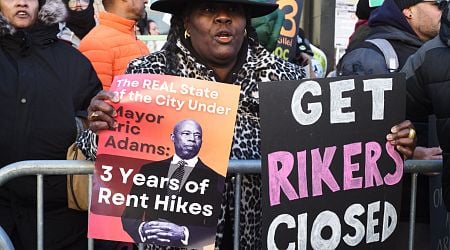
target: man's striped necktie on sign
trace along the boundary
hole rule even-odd
[[[181,183],[184,175],[186,163],[184,160],[180,160],[177,164],[178,167],[175,170],[170,178],[171,179],[177,179],[180,186],[180,189],[178,190],[172,190],[169,188],[169,184],[167,187],[167,191],[166,192],[168,196],[174,195],[178,195],[181,189]]]

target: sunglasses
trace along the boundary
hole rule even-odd
[[[436,6],[439,10],[444,10],[447,6],[449,1],[447,0],[425,0],[421,2],[428,3],[429,3]]]

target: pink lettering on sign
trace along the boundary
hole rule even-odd
[[[335,179],[329,169],[336,150],[336,145],[331,147],[326,147],[325,149],[323,161],[318,148],[311,150],[312,164],[311,162],[312,168],[312,182],[313,196],[318,196],[322,195],[322,180],[330,188],[333,193],[341,189],[340,188]]]
[[[294,165],[294,159],[293,155],[289,152],[283,151],[279,151],[268,154],[268,164],[269,186],[269,190],[270,206],[272,206],[280,204],[280,188],[289,200],[293,200],[298,199],[298,195],[288,179]],[[282,165],[279,167],[278,167],[280,163]]]
[[[386,142],[386,149],[389,156],[394,160],[396,167],[396,171],[392,174],[387,174],[384,178],[385,183],[388,185],[394,185],[400,182],[401,179],[403,175],[404,163],[402,158],[399,153],[395,150],[394,146],[392,145],[388,142]]]
[[[331,146],[324,149],[323,158],[319,148],[300,151],[296,153],[297,160],[294,158],[294,154],[286,151],[279,151],[268,154],[268,168],[269,190],[270,206],[280,205],[280,197],[282,193],[291,201],[301,198],[305,198],[309,196],[309,192],[308,177],[311,178],[312,196],[318,196],[323,195],[323,184],[324,182],[333,193],[341,189],[330,169],[337,147]],[[401,156],[390,143],[386,142],[386,151],[395,163],[395,169],[392,173],[388,173],[382,178],[377,162],[382,154],[382,149],[379,143],[373,141],[363,144],[359,142],[343,145],[343,169],[336,169],[336,171],[343,171],[342,189],[345,190],[368,188],[375,186],[388,185],[394,185],[400,182],[403,174],[403,160]],[[297,164],[297,170],[298,190],[293,186],[288,178],[293,172],[295,161]],[[364,163],[352,162],[354,156],[361,155],[364,145]],[[307,159],[307,155],[311,155],[311,166],[308,165]],[[354,176],[354,174],[362,172],[364,171],[364,176]],[[311,170],[311,176],[307,175],[309,167]],[[363,165],[365,170],[360,170]]]
[[[360,142],[356,142],[358,143],[355,143],[344,145],[343,150],[343,154],[344,172],[343,176],[344,180],[343,186],[344,190],[346,190],[362,188],[362,177],[359,177],[353,178],[353,172],[358,171],[360,167],[359,163],[352,163],[351,159],[352,157],[353,156],[361,154],[362,150],[362,143]]]
[[[298,185],[300,198],[303,198],[308,197],[308,192],[306,170],[306,150],[299,152],[297,152],[298,170]]]
[[[368,142],[365,146],[365,155],[366,153],[365,162],[365,186],[366,188],[371,187],[374,185],[373,180],[375,179],[376,186],[379,186],[383,184],[383,180],[380,173],[378,168],[377,161],[380,157],[382,152],[381,147],[377,142]]]

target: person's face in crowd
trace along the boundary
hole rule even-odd
[[[196,156],[200,150],[202,143],[202,130],[199,124],[192,120],[185,120],[180,122],[176,125],[172,134],[171,135],[171,139],[174,143],[175,149],[176,154],[183,159],[190,159]]]
[[[89,0],[69,0],[68,5],[69,8],[74,11],[81,11],[87,9],[89,5]]]
[[[424,41],[427,41],[433,38],[438,34],[440,27],[440,19],[442,13],[439,7],[439,4],[435,1],[431,1],[427,0],[410,7],[408,15],[410,19],[411,26],[419,38]]]
[[[145,0],[127,0],[128,8],[128,19],[138,21],[142,18],[146,16],[145,8],[145,4],[149,1]]]
[[[36,22],[39,5],[37,0],[0,0],[0,11],[13,27],[18,28],[26,28],[32,26]]]
[[[244,39],[246,23],[246,16],[242,5],[227,3],[216,3],[200,2],[192,7],[192,8],[184,19],[184,27],[189,33],[192,46],[202,59],[206,61],[208,65],[214,68],[226,67],[234,64]]]
[[[160,35],[160,32],[158,28],[156,23],[154,22],[149,22],[148,25],[149,34],[152,35]]]

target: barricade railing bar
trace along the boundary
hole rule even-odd
[[[416,212],[417,181],[418,174],[431,173],[441,173],[443,164],[441,160],[409,160],[405,162],[404,173],[411,173],[411,181],[410,216],[408,238],[408,250],[414,250],[414,239]]]
[[[43,199],[44,195],[43,186],[43,181],[44,175],[56,175],[79,174],[92,174],[94,169],[93,162],[82,160],[31,160],[29,161],[23,161],[10,164],[0,169],[0,186],[12,179],[23,176],[32,175],[36,175],[37,177],[37,230],[37,245],[36,249],[40,250],[44,250],[44,232],[43,228],[44,224],[43,216],[44,208]],[[9,243],[0,242],[0,249],[10,250],[15,248],[10,248]],[[93,250],[93,239],[88,239],[88,249]],[[0,230],[0,239],[4,239],[4,230]],[[89,192],[91,192],[91,188],[89,188]]]
[[[9,237],[6,232],[5,232],[1,226],[0,227],[0,249],[9,250],[14,250],[13,244],[12,243]]]
[[[44,175],[90,174],[94,173],[94,163],[90,161],[80,160],[31,160],[29,161],[23,161],[10,164],[0,169],[0,187],[11,179],[27,175],[37,175],[37,181],[37,250],[44,250],[43,239],[43,194],[43,181]],[[406,160],[403,172],[412,174],[411,189],[411,199],[409,229],[408,250],[413,250],[416,206],[417,180],[418,173],[440,173],[442,169],[442,160]],[[229,160],[228,174],[235,174],[235,198],[234,231],[234,249],[239,249],[239,231],[241,187],[242,175],[247,174],[261,174],[261,160]],[[0,249],[13,250],[14,248],[7,234],[0,226]],[[93,242],[90,238],[88,249],[93,249]],[[139,249],[143,249],[143,244],[139,244]]]

